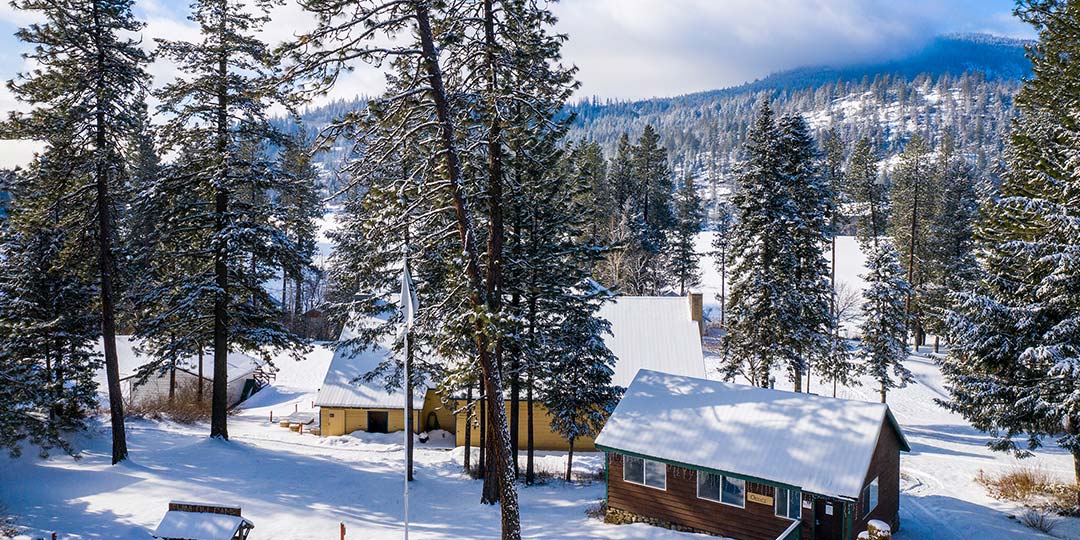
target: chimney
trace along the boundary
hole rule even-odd
[[[703,316],[703,293],[689,292],[688,297],[691,319],[698,323],[699,331],[699,335],[704,336],[705,330]]]

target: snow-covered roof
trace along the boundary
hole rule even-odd
[[[321,407],[377,408],[396,409],[404,409],[404,389],[395,389],[388,391],[382,377],[378,377],[371,381],[366,381],[361,378],[376,369],[381,363],[390,357],[394,337],[390,336],[365,349],[348,345],[339,346],[335,351],[314,405]],[[374,323],[374,318],[354,320],[342,330],[339,341],[345,341],[355,337],[355,325]],[[422,388],[415,388],[413,394],[413,408],[420,409],[423,404],[424,392]]]
[[[190,512],[175,510],[168,510],[153,534],[155,538],[194,540],[231,540],[242,525],[250,522],[239,516],[201,512]]]
[[[137,341],[131,336],[123,335],[117,335],[116,340],[119,370],[121,379],[135,375],[139,368],[151,362],[153,357],[136,352]],[[228,381],[232,381],[250,375],[255,369],[264,364],[261,360],[239,352],[230,352],[227,357],[228,371]],[[193,355],[178,362],[177,368],[197,374],[198,370],[198,357]],[[213,351],[209,350],[204,354],[203,365],[203,376],[207,379],[212,379],[213,373]],[[100,388],[105,388],[107,384],[104,365],[94,374]],[[95,349],[98,354],[103,354],[103,342],[100,338],[96,345]]]
[[[596,440],[596,446],[606,450],[636,454],[672,462],[771,481],[821,495],[855,498],[860,494],[883,424],[888,421],[896,431],[904,450],[910,450],[887,405],[766,389],[641,369]]]
[[[612,380],[613,385],[625,387],[632,382],[640,369],[649,369],[677,375],[705,378],[705,369],[698,323],[691,318],[690,303],[686,296],[665,297],[653,296],[619,296],[601,306],[598,315],[611,323],[611,335],[604,335],[605,343],[617,359]]]

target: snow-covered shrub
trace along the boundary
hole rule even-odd
[[[1047,510],[1042,510],[1030,509],[1020,516],[1020,522],[1029,527],[1040,531],[1049,535],[1054,530],[1057,525],[1057,520],[1051,516],[1051,512]]]

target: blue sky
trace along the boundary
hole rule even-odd
[[[981,32],[1020,37],[1033,37],[1031,30],[1012,16],[1013,0],[565,0],[552,7],[560,19],[558,30],[571,36],[564,50],[565,61],[577,65],[583,86],[579,95],[619,98],[637,98],[680,94],[734,85],[780,70],[807,65],[842,64],[900,56],[915,50],[933,36],[947,32]],[[137,15],[150,23],[143,35],[148,44],[153,37],[194,38],[194,29],[186,19],[187,0],[136,0]],[[12,36],[17,27],[32,19],[2,2],[0,11],[0,77],[7,81],[25,66],[18,54],[27,48]],[[275,11],[265,34],[269,41],[285,40],[311,20],[290,0]],[[340,97],[379,92],[383,77],[373,70],[359,69],[334,93]],[[166,80],[172,75],[171,66],[157,64],[151,69],[157,79]],[[0,110],[18,107],[6,90],[0,91]]]

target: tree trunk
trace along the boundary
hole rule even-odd
[[[880,391],[881,404],[882,403],[886,403],[886,400],[887,390],[884,384],[882,384]]]
[[[227,247],[226,242],[218,238],[214,247],[214,260],[215,282],[218,290],[214,300],[214,326],[213,330],[214,354],[211,421],[211,438],[228,439],[227,420],[227,401],[228,307],[229,301]],[[228,130],[228,80],[227,48],[222,47],[218,58],[218,77],[216,121],[216,128],[219,175],[215,192],[215,233],[220,236],[227,228],[228,196],[225,185],[227,172]],[[227,1],[221,0],[218,31],[223,39],[226,34]]]
[[[96,88],[98,105],[95,115],[95,171],[96,205],[98,221],[97,241],[100,282],[101,324],[109,400],[112,432],[112,463],[115,464],[126,459],[128,455],[116,342],[115,306],[113,277],[115,266],[112,244],[112,223],[110,218],[109,167],[106,157],[109,147],[106,112],[104,108],[105,90],[100,84]],[[104,45],[101,41],[102,26],[100,9],[97,2],[92,2],[93,11],[97,68],[101,78],[107,72]]]
[[[914,272],[919,196],[919,182],[918,177],[919,165],[916,161],[916,171],[914,184],[911,221],[910,225],[909,254],[907,280],[908,284],[912,287],[906,302],[906,310],[908,318],[908,324],[911,329],[912,338],[915,346],[915,352],[919,352],[919,346],[916,323],[913,317],[914,297],[915,293],[914,286]]]
[[[197,399],[199,403],[202,403],[204,396],[204,379],[203,366],[204,352],[201,343],[198,346],[198,376]]]
[[[169,389],[168,400],[171,404],[175,399],[176,381],[176,363],[175,359],[170,362],[170,372]]]
[[[464,197],[459,156],[455,144],[455,135],[446,91],[443,82],[426,3],[416,2],[414,6],[417,25],[417,34],[420,39],[424,64],[440,130],[438,145],[442,148],[441,156],[444,161],[452,203],[465,261],[465,273],[470,285],[470,303],[475,310],[485,307],[484,289],[480,273],[475,237]],[[516,488],[509,475],[511,468],[506,412],[500,401],[500,407],[493,407],[496,442],[496,455],[490,457],[498,461],[502,535],[503,540],[520,540],[520,519]],[[502,380],[497,368],[492,361],[485,332],[487,322],[478,316],[475,321],[474,337],[486,395],[497,400],[502,400]]]
[[[533,387],[533,378],[530,370],[528,373],[527,390],[527,452],[526,475],[526,485],[532,485],[535,481],[535,472],[534,455],[535,451],[534,438],[534,410]]]
[[[463,466],[464,472],[468,475],[472,472],[470,471],[471,453],[471,443],[472,423],[474,416],[473,412],[475,405],[472,399],[472,382],[467,385],[466,395],[465,416],[465,428],[464,439],[465,453],[463,459]]]
[[[487,417],[486,402],[483,385],[481,385],[479,399],[479,424],[478,428],[479,440],[479,460],[477,466],[477,475],[482,478],[487,472],[486,464],[487,458]]]
[[[568,439],[568,448],[567,463],[565,473],[565,481],[570,482],[572,478],[572,467],[574,451],[574,447],[575,439],[572,437]]]
[[[1074,471],[1074,479],[1076,482],[1077,487],[1080,487],[1080,448],[1073,447],[1072,452]],[[1077,491],[1077,505],[1080,506],[1080,488]]]

